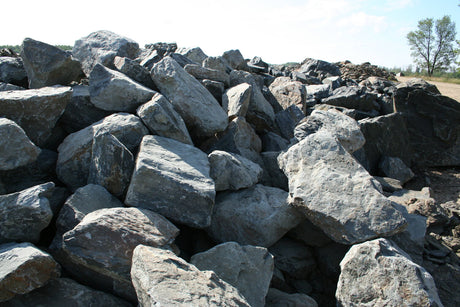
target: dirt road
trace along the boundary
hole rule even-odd
[[[458,84],[446,83],[442,82],[428,81],[428,82],[437,86],[442,95],[450,97],[460,102],[460,85]],[[413,77],[397,77],[398,81],[403,82],[404,82],[412,78]]]

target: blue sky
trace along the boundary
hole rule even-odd
[[[0,32],[0,44],[20,44],[26,36],[51,44],[66,44],[73,45],[74,41],[96,30],[106,29],[136,40],[141,45],[157,42],[175,42],[181,47],[200,47],[207,55],[216,56],[230,49],[239,49],[245,58],[260,56],[269,63],[299,62],[308,57],[332,61],[349,60],[357,64],[367,61],[377,65],[389,67],[410,65],[412,61],[406,39],[406,34],[417,27],[418,20],[426,18],[440,18],[445,15],[450,15],[460,33],[460,9],[458,0],[265,0],[187,0],[161,1],[134,0],[121,2],[115,1],[82,0],[71,2],[52,0],[23,0],[18,8],[18,2],[8,1],[2,4],[2,24],[11,26]]]

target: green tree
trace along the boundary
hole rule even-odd
[[[441,71],[446,69],[455,60],[456,56],[454,46],[456,33],[455,24],[448,15],[435,21],[432,18],[428,18],[418,21],[418,30],[409,32],[406,36],[412,52],[411,54],[418,65],[427,70],[429,77],[433,74],[434,71]]]

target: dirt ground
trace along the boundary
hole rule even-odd
[[[427,81],[430,83],[436,85],[438,89],[441,93],[442,95],[450,97],[460,102],[460,84],[445,83],[443,82]],[[397,81],[404,82],[412,78],[413,77],[397,77]]]

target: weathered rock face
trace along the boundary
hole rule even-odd
[[[318,307],[318,305],[314,299],[305,294],[298,293],[292,294],[286,293],[281,291],[274,288],[270,288],[267,295],[266,300],[266,305],[264,305],[268,307],[283,306],[287,306],[310,307]]]
[[[443,306],[438,296],[435,284],[430,274],[424,269],[411,261],[410,257],[389,240],[383,239],[378,239],[353,246],[341,262],[341,273],[336,294],[338,306],[360,305],[367,306]]]
[[[376,100],[377,98],[375,94],[368,93],[364,91],[358,87],[352,87],[343,86],[333,91],[332,96],[322,99],[322,103],[336,106],[345,107],[349,109],[355,109],[367,112],[377,112],[380,110],[380,106]]]
[[[247,83],[242,83],[231,88],[227,90],[224,94],[222,98],[222,105],[224,109],[227,113],[230,120],[238,116],[245,117],[248,109],[252,91],[252,86]]]
[[[202,50],[200,47],[196,47],[190,48],[182,47],[177,50],[177,54],[178,53],[184,56],[194,62],[198,64],[201,64],[207,57],[207,56]]]
[[[39,241],[41,231],[49,225],[53,214],[50,207],[49,200],[54,188],[54,183],[50,182],[45,184],[40,185],[15,193],[4,195],[0,195],[0,243],[16,241],[30,242],[34,243]]]
[[[12,298],[17,295],[25,294],[37,288],[44,286],[49,280],[60,276],[60,266],[50,255],[38,249],[30,243],[9,243],[0,245],[0,261],[1,265],[0,276],[0,302],[4,302]]]
[[[137,62],[126,57],[122,57],[116,56],[114,59],[114,65],[116,69],[120,72],[124,74],[133,80],[149,88],[154,89],[155,86],[151,78],[149,70],[142,66]]]
[[[113,63],[115,56],[126,57],[132,59],[136,57],[139,52],[139,45],[134,41],[109,31],[102,30],[100,31],[94,32],[76,41],[72,50],[73,56],[81,62],[83,71],[87,75],[89,75],[95,65],[99,63],[108,67],[113,67]]]
[[[222,56],[223,59],[225,59],[229,66],[236,70],[248,70],[248,66],[241,53],[238,49],[233,49],[235,50],[229,50],[224,52]]]
[[[267,247],[272,245],[291,229],[301,222],[303,218],[296,210],[287,203],[288,193],[278,188],[268,187],[259,184],[251,188],[233,192],[224,192],[217,195],[213,213],[211,225],[208,231],[211,236],[220,242],[235,241],[241,244],[246,244]]]
[[[191,75],[200,80],[207,79],[215,81],[224,83],[224,85],[228,87],[230,82],[230,78],[228,74],[220,70],[216,70],[207,68],[200,65],[194,64],[188,64],[184,66],[184,70]]]
[[[28,86],[27,74],[24,68],[21,58],[15,57],[0,57],[0,81],[18,86],[24,87]]]
[[[72,58],[71,54],[59,48],[30,38],[25,38],[22,44],[21,56],[29,81],[29,88],[39,88],[54,85],[68,85],[73,81],[79,81],[84,75],[80,62]]]
[[[293,81],[288,77],[278,77],[270,84],[269,89],[280,105],[285,109],[292,105],[297,105],[301,110],[305,110],[306,93],[305,86],[301,82],[297,81]]]
[[[305,117],[304,113],[297,105],[292,105],[285,109],[286,110],[281,111],[276,114],[276,122],[280,131],[282,137],[290,141],[295,135],[295,128]]]
[[[396,157],[389,157],[385,156],[379,163],[379,168],[385,176],[399,180],[403,184],[409,181],[415,176],[411,169],[407,167],[401,159]]]
[[[210,168],[207,156],[204,152],[192,146],[167,138],[156,136],[145,136],[142,141],[137,159],[135,168],[125,201],[127,205],[150,209],[178,222],[197,228],[203,228],[209,226],[211,222],[211,216],[215,195],[214,182],[209,175]]]
[[[393,208],[390,201],[383,196],[377,188],[372,178],[329,132],[322,130],[311,135],[292,147],[278,158],[279,163],[289,180],[290,202],[304,213],[312,223],[319,227],[329,236],[338,243],[351,244],[368,240],[383,235],[390,235],[401,231],[404,227],[406,222],[401,213]]]
[[[203,306],[250,306],[243,296],[234,287],[222,280],[213,271],[200,271],[194,266],[189,264],[169,251],[151,247],[140,245],[134,250],[131,273],[133,284],[135,288],[140,305],[145,306],[161,305],[170,306],[181,304]]]
[[[9,170],[26,165],[36,160],[40,152],[40,149],[32,143],[25,133],[24,130],[13,121],[5,118],[0,118],[0,170]]]
[[[225,130],[228,123],[227,116],[225,112],[216,100],[200,83],[183,69],[176,61],[169,57],[166,57],[155,65],[151,72],[154,83],[160,90],[163,95],[174,105],[175,109],[183,118],[191,134],[198,138],[209,137],[218,132]]]
[[[7,91],[20,90],[24,90],[25,88],[11,84],[2,82],[0,82],[0,92],[3,91]]]
[[[298,71],[307,75],[320,78],[321,80],[327,77],[336,76],[340,76],[341,74],[339,67],[331,63],[325,61],[313,59],[306,59],[298,70]]]
[[[32,90],[27,90],[0,92],[0,103],[1,115],[14,121],[23,128],[30,139],[38,146],[42,147],[50,137],[52,130],[60,116],[63,114],[66,107],[71,98],[72,92],[70,87],[56,86]]]
[[[353,64],[349,62],[341,62],[336,64],[340,69],[341,74],[343,79],[352,79],[359,82],[373,76],[376,77],[380,77],[387,80],[396,81],[394,73],[390,73],[384,69],[382,69],[375,65],[372,65],[368,62],[358,65]]]
[[[274,262],[273,257],[266,248],[247,245],[242,246],[235,242],[228,242],[216,246],[208,251],[194,255],[190,262],[202,271],[208,270],[213,271],[223,280],[227,282],[239,290],[251,306],[265,306],[265,300],[273,274]]]

